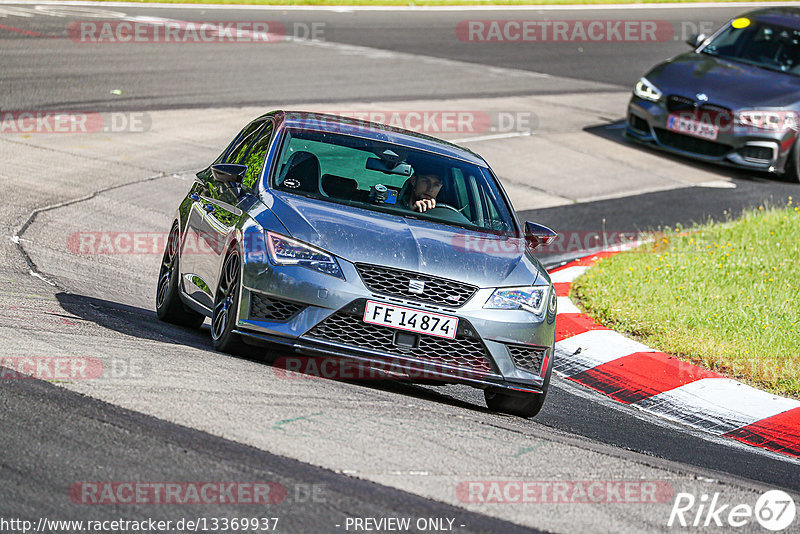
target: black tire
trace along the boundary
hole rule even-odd
[[[232,248],[228,253],[225,259],[216,292],[211,321],[211,329],[213,345],[215,350],[238,355],[250,352],[249,347],[243,343],[239,336],[234,332],[239,300],[241,274],[240,276],[241,264],[240,256],[237,249]]]
[[[526,418],[534,417],[539,413],[544,404],[546,396],[546,392],[540,394],[534,393],[513,393],[494,388],[488,388],[483,391],[488,408],[493,411],[510,414]]]
[[[788,156],[788,157],[783,174],[783,178],[788,181],[794,183],[800,183],[800,139],[795,144]]]
[[[541,410],[545,402],[553,367],[552,361],[546,372],[542,393],[528,393],[516,392],[498,388],[488,388],[484,390],[484,395],[488,408],[493,411],[519,416],[525,418],[535,417]]]
[[[180,274],[179,263],[179,253],[180,236],[177,223],[170,232],[163,256],[156,291],[156,309],[159,320],[178,325],[196,329],[200,328],[205,320],[205,316],[185,307],[179,296],[179,278]]]

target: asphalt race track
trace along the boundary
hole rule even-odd
[[[614,402],[593,391],[554,376],[545,408],[533,421],[488,412],[480,391],[465,387],[289,378],[258,357],[244,358],[213,352],[207,324],[199,333],[158,323],[152,306],[163,235],[195,172],[209,164],[245,122],[264,111],[284,107],[407,118],[415,112],[434,117],[425,132],[459,142],[485,156],[501,178],[522,220],[539,221],[581,242],[541,256],[552,267],[593,249],[601,232],[628,233],[729,217],[748,207],[800,198],[800,187],[775,177],[693,163],[625,143],[620,127],[631,86],[653,63],[685,50],[687,34],[713,28],[748,8],[737,5],[656,8],[484,10],[182,8],[115,4],[4,3],[0,4],[0,146],[3,201],[0,205],[0,340],[3,362],[23,358],[88,358],[109,371],[93,380],[10,379],[14,371],[0,365],[0,532],[124,532],[124,526],[55,525],[52,520],[172,520],[162,531],[237,531],[219,523],[234,518],[258,519],[258,530],[285,532],[646,532],[715,530],[690,525],[705,514],[696,506],[686,516],[689,526],[667,525],[678,493],[721,504],[753,506],[765,490],[782,489],[800,501],[800,461],[710,436]],[[457,28],[468,20],[656,21],[665,32],[659,42],[467,42]],[[285,32],[275,43],[85,42],[70,29],[83,22],[150,23],[165,21],[264,23]],[[609,490],[596,502],[479,502],[468,483],[557,483],[665,489],[653,499]],[[97,488],[170,484],[192,487],[206,485],[269,488],[267,499],[202,503],[95,501]],[[83,112],[99,121],[93,132],[19,131],[4,118],[22,112]],[[80,237],[99,231],[142,238],[144,250],[101,252],[79,248]],[[440,117],[456,111],[482,119],[477,126],[449,128]],[[762,532],[753,518],[741,532]],[[800,531],[799,519],[785,531]]]

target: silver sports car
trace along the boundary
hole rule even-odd
[[[177,210],[161,265],[156,298],[157,315],[164,321],[197,328],[210,316],[214,348],[233,353],[246,345],[263,347],[264,356],[292,352],[358,363],[391,378],[467,384],[484,390],[488,408],[531,418],[543,405],[553,365],[556,296],[549,276],[531,250],[554,239],[552,230],[534,223],[519,224],[506,194],[486,162],[473,152],[447,142],[405,130],[330,115],[274,111],[248,123],[210,167],[201,172]]]

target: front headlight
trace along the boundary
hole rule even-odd
[[[484,306],[484,308],[493,309],[522,309],[541,317],[545,310],[547,302],[546,296],[550,286],[524,286],[526,287],[504,288],[500,288],[495,290]]]
[[[660,100],[662,96],[662,92],[651,82],[644,77],[643,77],[635,84],[633,93],[640,98],[656,102]]]
[[[344,279],[344,276],[335,258],[322,250],[293,239],[271,232],[267,232],[267,248],[271,262],[276,265],[296,265],[304,267],[329,275]]]

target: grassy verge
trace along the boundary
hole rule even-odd
[[[216,0],[129,0],[134,2],[149,3],[219,4],[272,5],[290,6],[295,5],[316,5],[323,6],[327,5],[356,6],[461,6],[490,5],[559,5],[614,4],[687,3],[705,2],[709,0],[373,0]],[[726,0],[736,2],[745,2],[754,0]],[[101,1],[119,1],[117,0],[97,0]],[[770,0],[755,0],[756,1],[772,1]]]
[[[746,212],[739,219],[722,224],[709,224],[688,229],[678,228],[655,235],[655,241],[632,252],[618,254],[600,261],[573,284],[572,295],[590,316],[607,326],[632,335],[651,347],[775,393],[800,398],[800,212],[790,201],[785,208],[762,208]]]

